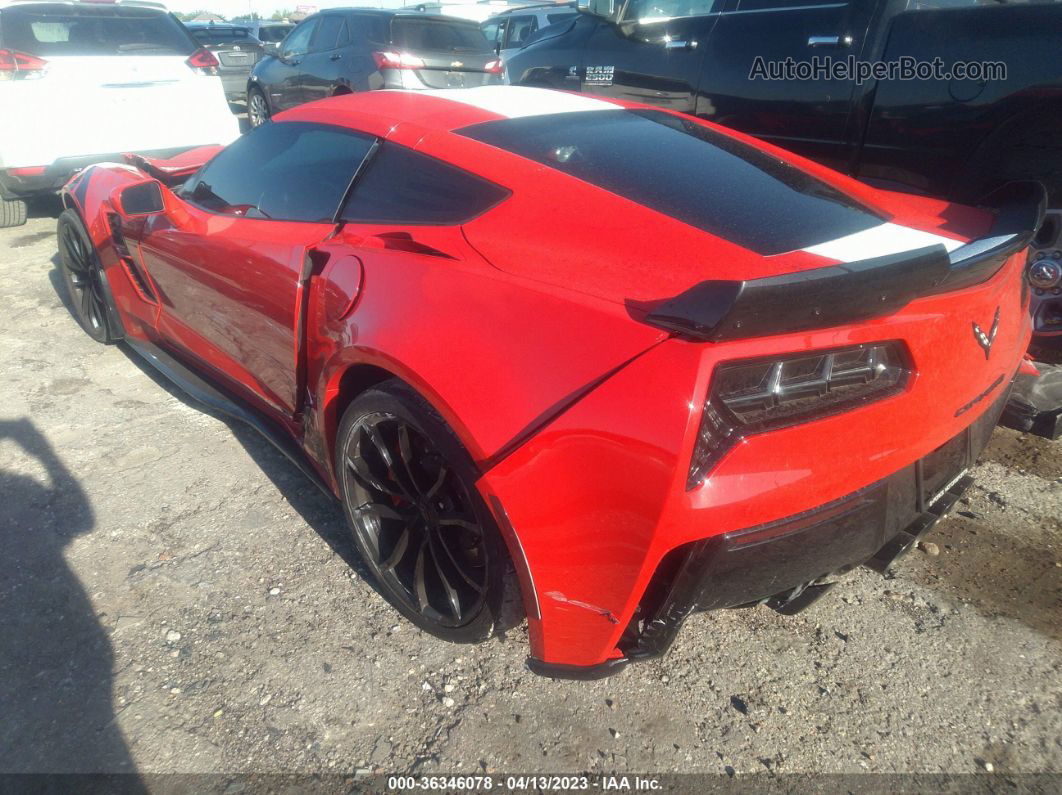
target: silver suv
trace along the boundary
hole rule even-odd
[[[575,4],[561,4],[551,3],[538,6],[530,6],[510,10],[489,18],[480,25],[485,37],[494,47],[503,60],[509,55],[524,46],[538,30],[572,18],[577,12]]]

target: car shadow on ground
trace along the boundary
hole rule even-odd
[[[121,791],[142,791],[133,763],[112,706],[113,650],[107,631],[98,620],[88,594],[65,560],[64,549],[76,538],[92,532],[96,520],[87,495],[45,438],[29,419],[0,420],[0,442],[6,449],[5,462],[20,461],[19,471],[0,466],[0,544],[3,575],[0,582],[0,773],[122,773]]]
[[[378,588],[356,549],[340,503],[336,498],[325,494],[289,459],[256,430],[237,419],[232,418],[197,401],[167,379],[126,345],[118,343],[129,360],[157,385],[182,403],[225,424],[235,438],[308,526],[313,529],[346,564],[379,593]]]

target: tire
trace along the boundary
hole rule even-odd
[[[27,206],[25,200],[14,199],[12,200],[0,198],[0,228],[6,228],[20,226],[25,224],[27,216]]]
[[[516,625],[524,617],[516,575],[498,528],[475,487],[478,470],[456,436],[432,407],[404,383],[394,378],[359,395],[343,414],[337,438],[335,466],[344,509],[358,551],[388,601],[413,624],[443,640],[461,643],[479,642]]]
[[[74,316],[85,331],[92,339],[104,344],[112,344],[121,338],[120,330],[115,328],[111,319],[109,293],[98,257],[80,217],[74,209],[63,210],[58,220],[57,231],[61,271]]]
[[[270,113],[268,103],[262,91],[256,88],[252,88],[248,90],[247,99],[247,110],[248,120],[252,128],[260,126],[266,123],[270,120]]]

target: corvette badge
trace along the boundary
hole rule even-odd
[[[973,333],[976,341],[983,350],[987,361],[999,329],[1000,313],[1000,308],[997,307],[990,330],[987,335],[975,321],[972,325]]]

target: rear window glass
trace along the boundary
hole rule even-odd
[[[571,18],[576,15],[573,13],[560,13],[556,14],[547,14],[547,17],[549,24],[554,24]]]
[[[655,110],[623,110],[619,109],[533,116],[479,124],[460,130],[461,134],[543,164],[764,255],[796,250],[881,224],[882,220],[841,192],[777,158],[695,122]]]
[[[342,219],[351,222],[449,225],[463,223],[485,212],[510,194],[506,189],[436,159],[385,141],[357,181],[353,192],[341,215]]]
[[[150,9],[112,6],[35,6],[25,7],[14,6],[0,10],[0,43],[3,47],[43,57],[95,55],[99,56],[128,54],[145,55],[188,55],[195,51],[196,45],[183,26],[168,14]]]
[[[248,29],[236,28],[198,28],[190,30],[197,41],[204,44],[223,44],[238,41],[247,41],[253,38]]]
[[[338,127],[301,122],[274,122],[251,130],[221,152],[183,187],[182,196],[211,212],[248,218],[328,223],[333,219],[352,178],[372,143],[372,137]]]
[[[453,52],[462,51],[485,51],[491,48],[477,25],[439,20],[408,18],[395,18],[391,24],[392,43],[409,50]]]

